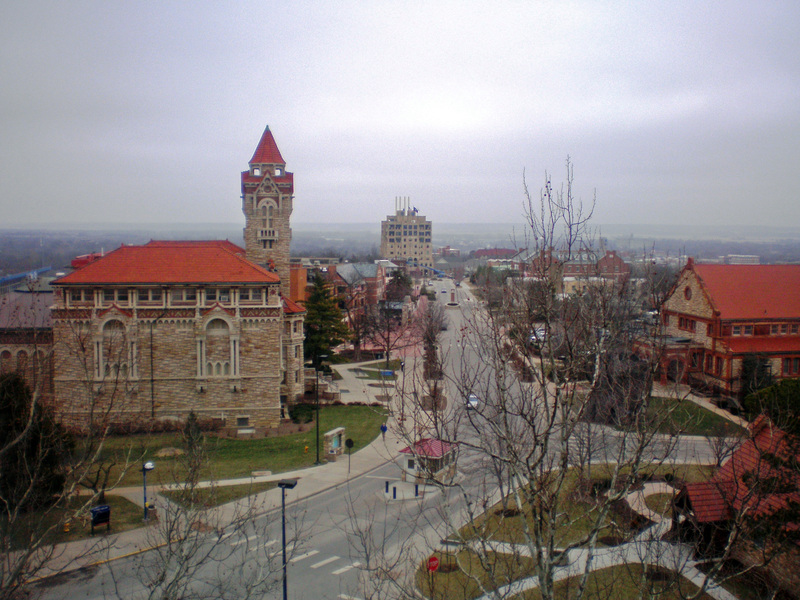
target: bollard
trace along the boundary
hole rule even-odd
[[[388,494],[389,492],[389,481],[386,481],[385,484],[385,493]]]
[[[396,486],[392,488],[393,492],[393,499],[396,499],[396,494],[397,490]]]
[[[415,482],[415,497],[418,497],[419,495],[419,484],[416,484]]]

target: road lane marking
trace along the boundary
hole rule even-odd
[[[360,566],[360,562],[356,562],[351,565],[349,565],[332,572],[333,575],[339,575],[344,573],[354,568],[356,568]]]
[[[231,544],[231,546],[235,546],[234,547],[246,542],[249,542],[259,536],[254,534],[244,539],[239,540]]]
[[[319,562],[311,566],[310,568],[315,569],[319,568],[332,562],[339,560],[340,557],[336,556],[333,556],[329,558]]]
[[[268,554],[268,558],[273,558],[278,555],[282,553],[282,549],[278,549],[278,550]],[[286,552],[289,553],[293,551],[294,547],[294,542],[287,544],[286,548]]]
[[[297,556],[293,558],[288,562],[292,563],[295,563],[310,557],[319,553],[319,550],[313,550],[306,553]]]

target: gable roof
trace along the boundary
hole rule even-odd
[[[373,263],[346,263],[341,265],[337,265],[336,273],[347,285],[352,285],[361,281],[367,278],[373,278],[377,277],[378,269],[378,265]]]
[[[285,314],[291,314],[307,312],[305,308],[296,302],[290,299],[284,297],[282,298],[283,306],[283,310]]]
[[[798,487],[800,476],[782,462],[794,464],[798,448],[783,431],[776,427],[766,416],[762,415],[748,426],[752,437],[742,444],[708,481],[686,485],[683,491],[689,498],[696,520],[702,524],[729,519],[746,508],[751,518],[767,515],[800,501]],[[754,486],[755,482],[768,480],[773,478],[791,482],[788,491],[760,492]],[[797,529],[800,523],[786,523],[787,528]],[[770,457],[779,457],[775,461]]]
[[[286,164],[279,150],[268,125],[264,131],[251,160],[250,159],[249,164],[258,163]]]
[[[408,446],[400,451],[400,453],[407,454],[412,454],[426,458],[440,458],[450,452],[457,447],[457,444],[433,438],[424,438],[414,443],[413,446]]]
[[[740,265],[696,264],[691,260],[686,268],[694,272],[704,289],[714,309],[719,312],[721,319],[773,319],[800,318],[800,294],[787,292],[800,289],[800,265]]]
[[[229,284],[258,283],[267,284],[279,282],[279,276],[245,259],[243,249],[227,241],[152,241],[144,246],[122,246],[99,259],[55,281],[53,285],[100,284]]]

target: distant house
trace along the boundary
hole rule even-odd
[[[22,286],[17,289],[0,293],[0,375],[12,372],[20,372],[32,390],[38,389],[44,399],[52,399],[53,385],[52,337],[52,322],[50,309],[54,296],[52,288],[46,285],[41,287],[37,286]]]
[[[332,286],[334,295],[340,299],[342,307],[349,311],[362,309],[376,306],[385,296],[386,278],[383,265],[376,263],[347,263],[338,265],[330,265],[325,276]]]
[[[763,569],[777,583],[785,589],[795,591],[800,588],[800,472],[797,467],[800,456],[800,441],[778,428],[767,417],[761,416],[749,426],[749,436],[708,481],[683,485],[673,502],[673,528],[684,541],[692,541],[701,555],[718,557],[728,544],[733,544],[730,556],[748,567]]]
[[[776,378],[800,377],[800,265],[743,265],[697,264],[690,258],[662,306],[661,316],[668,343],[661,371],[665,376],[729,396],[736,396],[742,391],[743,364],[748,356],[759,362],[759,368]]]
[[[590,249],[571,252],[550,249],[538,251],[520,259],[520,270],[525,276],[551,281],[559,293],[570,295],[585,293],[588,289],[626,283],[631,277],[631,265],[614,251],[605,251],[602,256]]]
[[[479,249],[472,252],[472,258],[479,259],[508,259],[518,254],[521,250],[517,249],[497,248],[488,248],[484,249]]]

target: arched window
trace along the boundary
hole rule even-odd
[[[18,372],[23,373],[26,371],[28,364],[28,354],[23,350],[19,350],[16,355],[16,368]]]
[[[212,318],[205,327],[205,339],[199,337],[197,341],[198,363],[198,377],[222,377],[239,376],[238,367],[239,355],[238,338],[231,335],[230,325],[224,319],[218,318]]]
[[[13,371],[14,368],[13,363],[13,355],[9,350],[5,350],[0,353],[0,374],[4,374]]]
[[[223,320],[218,318],[210,321],[207,326],[206,331],[207,335],[212,336],[225,336],[229,335],[229,327],[227,323]]]
[[[125,380],[137,377],[136,365],[137,345],[135,341],[130,341],[124,324],[121,320],[112,319],[105,323],[102,330],[102,340],[96,343],[96,361],[95,366],[97,379],[108,377],[116,379],[120,378]]]

